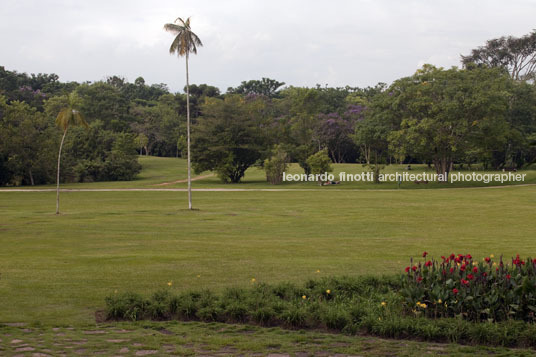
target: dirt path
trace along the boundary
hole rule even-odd
[[[151,185],[154,186],[164,186],[181,183],[185,183],[189,180],[185,179],[181,179],[183,180],[179,180],[171,182],[167,182]],[[214,176],[213,174],[209,174],[207,175],[197,176],[191,179],[191,181],[196,181],[200,180]]]
[[[460,189],[464,190],[477,189],[499,189],[532,186],[536,186],[536,184],[521,184],[517,185],[494,186],[474,187],[439,188],[415,190],[417,189],[349,189],[319,188],[311,189],[303,188],[299,189],[287,188],[289,189],[281,188],[193,188],[192,191],[201,192],[293,192],[354,192],[391,192],[414,191],[443,190],[453,190]],[[66,188],[59,191],[64,192],[126,192],[130,191],[135,192],[167,191],[174,192],[186,192],[188,188],[86,188],[74,189]],[[14,189],[9,188],[5,189],[0,189],[0,193],[3,192],[55,192],[56,188],[44,189]]]

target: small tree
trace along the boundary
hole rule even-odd
[[[266,174],[267,181],[273,184],[280,184],[283,179],[283,174],[288,167],[289,158],[287,153],[282,149],[280,145],[277,145],[273,151],[272,156],[264,161],[264,167]]]
[[[59,149],[57,167],[57,191],[56,210],[56,214],[59,214],[59,199],[60,169],[61,157],[62,149],[65,137],[68,129],[71,125],[75,126],[79,125],[83,126],[87,129],[89,127],[87,123],[77,108],[78,108],[79,104],[79,100],[77,95],[74,92],[69,95],[68,100],[67,106],[60,111],[55,121],[57,126],[63,130],[63,134]]]
[[[320,175],[332,171],[331,160],[328,154],[327,148],[320,151],[312,155],[306,160],[311,169],[311,174],[316,175]],[[319,177],[318,182],[320,186],[322,182]]]
[[[143,149],[145,148],[146,156],[148,155],[147,147],[148,143],[148,139],[146,135],[142,133],[140,133],[136,138],[136,143],[139,148],[140,148],[140,155],[141,157],[143,153]]]

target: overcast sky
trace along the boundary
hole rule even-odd
[[[100,81],[111,75],[120,75],[132,82],[139,76],[144,77],[147,83],[166,83],[172,91],[181,91],[185,82],[185,60],[168,54],[173,36],[163,30],[163,25],[180,17],[192,16],[191,26],[205,44],[190,61],[190,83],[205,83],[217,86],[223,91],[245,80],[268,77],[297,86],[313,86],[317,84],[333,86],[367,86],[382,82],[390,83],[395,79],[412,74],[424,63],[447,67],[459,64],[459,55],[469,53],[471,49],[484,44],[486,40],[504,35],[522,36],[536,28],[536,0],[443,1],[437,0],[352,0],[345,1],[239,0],[233,1],[169,0],[84,0],[78,1],[56,0],[1,0],[0,15],[0,65],[9,70],[32,73],[57,73],[62,81]]]

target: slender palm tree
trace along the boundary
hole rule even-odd
[[[67,104],[64,108],[60,110],[55,122],[57,126],[63,130],[63,134],[59,150],[57,168],[57,191],[56,210],[56,214],[59,214],[59,196],[60,174],[60,166],[62,149],[67,132],[68,128],[71,126],[83,126],[87,129],[89,127],[87,123],[77,108],[79,100],[78,96],[74,92],[69,95]]]
[[[190,117],[189,94],[189,78],[188,61],[190,53],[197,54],[197,46],[202,46],[202,43],[196,34],[191,31],[190,22],[190,18],[187,18],[186,21],[179,17],[172,23],[165,24],[164,29],[176,36],[175,37],[169,49],[170,54],[176,54],[180,57],[185,55],[186,63],[186,88],[187,110],[187,154],[188,176],[188,201],[189,209],[192,210],[191,189],[191,166],[190,143]]]

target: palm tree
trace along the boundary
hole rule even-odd
[[[164,25],[165,30],[172,33],[175,37],[169,49],[170,54],[177,53],[178,57],[185,56],[186,60],[186,88],[187,110],[187,154],[188,176],[188,199],[189,209],[192,210],[191,189],[191,168],[190,145],[190,117],[189,94],[189,80],[188,61],[190,52],[196,54],[197,54],[197,46],[202,46],[202,43],[196,34],[191,31],[190,22],[190,17],[185,21],[180,17],[175,20],[175,23],[169,23]]]
[[[59,213],[59,202],[60,168],[61,157],[62,149],[65,137],[68,129],[71,125],[75,126],[79,125],[83,126],[87,129],[89,127],[87,123],[77,108],[79,100],[78,96],[74,92],[69,95],[67,104],[64,108],[60,110],[55,122],[57,126],[63,130],[63,134],[59,150],[58,158],[57,171],[57,189],[56,212],[57,216]]]

